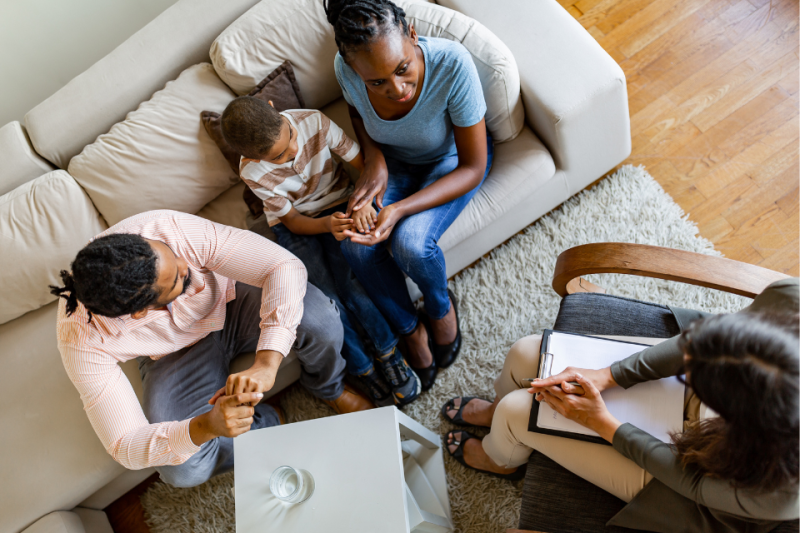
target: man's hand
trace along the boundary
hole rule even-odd
[[[366,234],[373,230],[378,220],[378,217],[375,210],[370,203],[361,209],[352,211],[353,226],[361,233]]]
[[[235,437],[249,431],[253,421],[254,409],[253,405],[257,404],[263,397],[263,393],[257,392],[250,392],[227,396],[215,396],[214,406],[212,410],[196,417],[191,420],[189,426],[190,437],[194,444],[198,446],[217,437]]]
[[[222,388],[209,400],[209,404],[214,404],[221,396],[231,396],[247,392],[263,393],[270,390],[274,384],[277,371],[284,356],[279,352],[268,350],[257,352],[255,361],[252,367],[244,371],[228,376],[226,386]],[[250,404],[253,406],[258,402]]]
[[[345,233],[347,230],[351,230],[353,226],[353,219],[347,218],[345,214],[340,212],[334,212],[329,219],[330,230],[334,237],[339,241],[345,240],[347,237]]]

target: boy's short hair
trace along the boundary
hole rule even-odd
[[[221,130],[223,138],[236,152],[247,158],[254,159],[260,159],[267,154],[280,137],[283,121],[282,116],[269,104],[257,98],[250,96],[242,96],[231,101],[221,115]]]

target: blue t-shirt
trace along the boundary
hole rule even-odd
[[[480,80],[471,56],[463,45],[446,39],[419,37],[419,45],[423,53],[425,64],[424,81],[421,94],[411,111],[400,119],[388,121],[379,118],[368,98],[366,85],[351,67],[347,65],[338,52],[335,59],[335,72],[346,101],[358,110],[369,136],[380,145],[384,155],[402,162],[417,164],[431,163],[457,153],[452,126],[467,127],[477,124],[485,116],[486,106]]]

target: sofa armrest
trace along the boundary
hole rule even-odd
[[[548,148],[558,169],[565,172],[571,196],[624,160],[631,152],[631,140],[626,83],[623,71],[584,28],[554,0],[436,0],[440,5],[459,11],[478,20],[502,39],[514,55],[520,71],[522,97],[528,123]]]

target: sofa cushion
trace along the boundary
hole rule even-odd
[[[438,5],[418,2],[409,2],[405,7],[407,21],[412,24],[419,35],[443,38],[461,43],[471,53],[480,78],[487,106],[486,117],[486,128],[491,132],[496,143],[502,143],[513,139],[521,132],[524,122],[524,111],[520,93],[520,78],[516,61],[508,48],[498,37],[477,21],[458,12]]]
[[[124,468],[110,457],[95,434],[83,408],[80,396],[64,370],[56,340],[56,318],[58,304],[53,303],[0,326],[3,371],[0,375],[0,389],[10,398],[26,398],[11,408],[0,409],[0,427],[14,429],[0,431],[0,449],[13,460],[0,461],[0,509],[0,532],[17,532],[46,514],[59,509],[70,509],[123,472]]]
[[[75,513],[67,511],[58,511],[45,515],[21,533],[87,533],[79,516]]]
[[[254,4],[258,0],[178,0],[152,21],[112,51],[32,110],[25,117],[25,126],[38,153],[61,168],[66,169],[71,158],[119,121],[190,66],[208,60],[208,48],[222,30]],[[64,32],[81,30],[63,28]]]
[[[0,256],[0,269],[2,273],[3,289],[0,293],[0,324],[10,321],[55,299],[49,292],[48,284],[61,284],[59,270],[67,269],[77,253],[90,239],[107,228],[84,191],[66,171],[57,170],[35,179],[0,197],[0,248],[3,252]]]
[[[290,109],[302,109],[306,107],[303,99],[290,62],[285,61],[256,86],[248,95],[272,104],[279,111]],[[239,174],[240,155],[235,152],[224,139],[221,130],[220,113],[212,111],[202,111],[201,118],[203,125],[209,135],[221,151],[235,173]]]
[[[220,34],[211,46],[210,56],[219,77],[239,95],[246,95],[266,76],[286,60],[290,61],[308,107],[318,109],[342,95],[335,77],[333,61],[337,50],[332,29],[326,18],[322,0],[265,0],[255,5]]]
[[[146,102],[90,145],[70,161],[69,172],[84,188],[110,226],[131,216],[148,210],[169,209],[193,213],[237,182],[238,178],[204,129],[198,117],[201,111],[206,109],[222,111],[234,95],[216,75],[211,64],[203,63],[189,68]]]
[[[512,141],[495,146],[493,166],[484,183],[459,216],[441,237],[439,245],[445,252],[461,242],[466,240],[522,202],[530,202],[532,197],[541,186],[555,175],[555,164],[549,152],[529,127],[525,126],[517,137]]]
[[[0,168],[0,195],[6,194],[22,184],[53,170],[53,166],[34,151],[24,129],[19,122],[13,121],[0,128],[0,160],[2,164]]]

